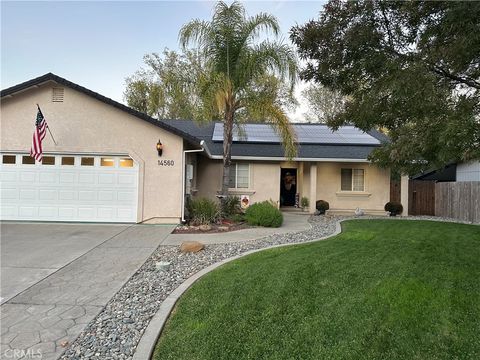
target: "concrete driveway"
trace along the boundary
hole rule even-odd
[[[40,351],[43,359],[55,359],[62,353],[66,344],[74,339],[86,325],[144,262],[157,246],[164,240],[175,226],[155,225],[51,224],[41,223],[2,223],[0,228],[1,242],[1,278],[0,291],[2,299],[1,312],[1,347],[0,358],[6,354],[13,354],[12,350],[33,351]]]

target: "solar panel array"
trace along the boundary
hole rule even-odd
[[[353,126],[346,126],[340,127],[337,131],[333,131],[325,125],[301,124],[293,124],[297,137],[299,143],[322,144],[351,144],[374,145],[379,145],[381,141]],[[273,128],[273,127],[267,124],[244,124],[239,128],[235,127],[233,133],[233,142],[278,143],[280,143],[280,138]],[[214,129],[212,141],[223,141],[223,123],[216,123]]]

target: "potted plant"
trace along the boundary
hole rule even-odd
[[[401,214],[403,211],[403,207],[401,203],[395,202],[387,202],[384,207],[384,210],[390,213],[390,216],[395,216]]]
[[[301,206],[303,210],[304,211],[308,211],[309,203],[309,199],[307,197],[303,196],[301,199]]]
[[[321,215],[325,214],[326,210],[330,209],[329,208],[329,203],[326,201],[322,200],[318,200],[317,202],[316,200],[316,208],[318,212],[319,215]]]

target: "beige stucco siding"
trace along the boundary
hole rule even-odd
[[[271,162],[248,162],[250,171],[250,179],[248,188],[236,189],[230,189],[229,192],[232,195],[249,195],[251,203],[267,200],[279,201],[280,185],[280,167],[279,163]],[[197,163],[197,177],[196,182],[198,190],[196,197],[203,197],[214,198],[221,190],[222,173],[223,169],[222,161],[209,159],[203,156],[199,156]]]
[[[381,169],[368,163],[317,163],[317,200],[326,200],[330,205],[330,209],[341,209],[346,210],[355,209],[359,207],[365,210],[383,210],[385,203],[389,201],[390,192],[390,174],[389,170]],[[341,192],[341,168],[359,168],[365,170],[365,192]]]
[[[139,182],[138,221],[156,218],[160,221],[176,221],[181,217],[182,177],[181,164],[182,160],[183,142],[182,138],[136,117],[75,90],[64,87],[64,102],[52,103],[52,87],[57,86],[51,82],[36,88],[2,99],[1,110],[1,138],[0,151],[29,152],[36,113],[36,103],[40,104],[43,113],[57,142],[56,147],[48,134],[44,141],[44,153],[129,154],[140,166]],[[159,159],[155,146],[160,138],[164,146],[163,156]],[[160,159],[174,160],[175,166],[159,166],[157,162]]]
[[[251,161],[250,166],[250,189],[231,189],[229,193],[238,195],[245,194],[250,195],[251,203],[267,200],[279,201],[280,189],[280,168],[296,168],[298,172],[298,190],[301,196],[306,196],[311,203],[321,199],[329,202],[331,209],[353,210],[359,207],[365,210],[382,211],[385,203],[389,201],[390,181],[390,171],[381,169],[369,163],[344,163],[328,162],[314,163],[317,167],[316,194],[313,199],[310,191],[311,171],[312,163],[306,162],[267,162]],[[202,156],[198,158],[197,181],[198,191],[197,196],[213,198],[221,190],[222,168],[222,162],[218,160],[211,160]],[[365,192],[340,192],[341,168],[361,168],[365,170]]]

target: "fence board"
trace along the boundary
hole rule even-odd
[[[480,182],[444,182],[435,184],[435,216],[446,217],[476,223],[480,223]]]

